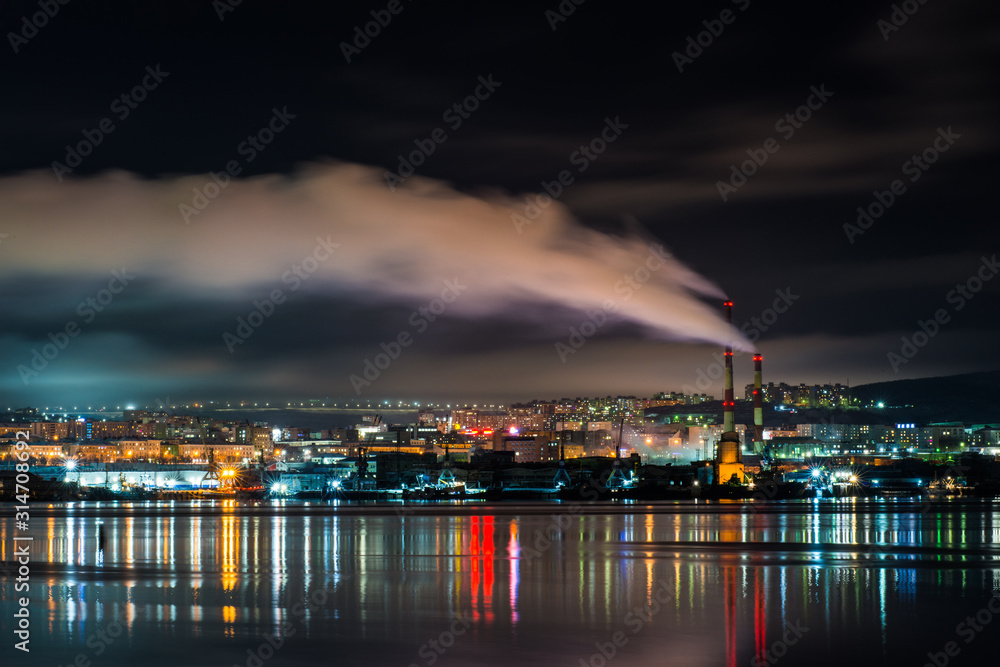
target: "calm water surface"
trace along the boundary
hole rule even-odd
[[[391,665],[594,665],[635,665],[843,665],[925,665],[929,652],[946,657],[949,665],[996,665],[999,645],[1000,599],[1000,515],[990,503],[909,504],[861,501],[812,501],[751,506],[738,503],[424,505],[401,511],[397,507],[287,503],[249,505],[223,501],[195,503],[82,503],[32,507],[31,654],[14,651],[13,616],[19,594],[10,575],[0,578],[0,665],[69,665],[81,657],[93,665]],[[13,509],[0,516],[0,557],[9,571],[13,560]]]

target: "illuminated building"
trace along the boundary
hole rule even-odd
[[[18,432],[23,432],[32,433],[31,424],[10,424],[6,425],[0,425],[0,439],[8,437],[12,439],[16,438]]]
[[[518,423],[514,418],[507,414],[484,414],[480,413],[478,420],[478,429],[489,429],[494,431],[507,429],[512,425]]]
[[[550,427],[557,410],[556,405],[552,403],[535,403],[526,405],[513,405],[508,408],[508,419],[505,426],[515,424],[522,430],[542,430]]]
[[[559,442],[554,437],[554,433],[541,433],[537,434],[508,434],[500,437],[499,447],[494,446],[495,451],[515,452],[515,463],[537,463],[558,461],[560,456]]]
[[[72,445],[68,447],[69,452],[72,457],[82,462],[110,463],[117,461],[120,457],[120,450],[117,444],[106,443],[102,442],[89,442],[84,444]]]
[[[661,392],[645,402],[645,407],[660,407],[678,405],[684,405],[684,394],[668,393],[663,393]]]
[[[451,411],[451,420],[453,429],[479,428],[479,411],[475,409],[456,409]]]
[[[132,425],[130,422],[118,421],[88,421],[85,422],[86,440],[94,440],[117,439],[129,437],[134,434],[131,433]]]
[[[63,447],[57,443],[45,441],[46,442],[33,442],[29,445],[28,449],[30,457],[36,459],[44,459],[46,460],[63,458],[64,454]]]
[[[579,431],[583,430],[583,422],[579,421],[561,421],[556,423],[555,431]]]
[[[1000,447],[1000,425],[994,424],[988,425],[976,425],[967,429],[968,445],[980,448],[995,448]]]
[[[221,463],[226,462],[241,463],[245,460],[251,460],[255,458],[255,450],[253,445],[242,443],[211,442],[206,444],[200,443],[181,443],[176,445],[176,456],[181,460],[196,463],[203,463],[208,461],[210,449],[216,462]]]
[[[723,433],[717,449],[717,455],[713,466],[714,478],[720,485],[734,481],[742,485],[744,478],[744,468],[742,459],[739,435],[734,431],[728,431]]]
[[[145,460],[149,461],[161,459],[161,440],[139,439],[125,439],[117,442],[122,459],[131,460]]]
[[[353,447],[353,455],[357,455],[357,447],[363,447],[367,455],[373,455],[379,453],[423,454],[427,452],[428,448],[425,441],[419,440],[412,440],[407,443],[396,444],[390,442],[376,443],[361,443]]]
[[[235,429],[235,442],[241,444],[250,445],[252,450],[257,452],[268,451],[272,448],[273,440],[273,430],[265,426],[253,426],[246,424],[242,424]]]
[[[443,444],[434,445],[432,449],[436,456],[442,458],[447,454],[449,461],[463,462],[469,460],[470,451],[475,443],[467,442],[461,443],[442,445]],[[411,453],[422,453],[423,449],[417,450],[414,448]]]
[[[70,436],[70,423],[66,422],[48,422],[36,422],[31,424],[31,432],[42,439],[54,441],[60,440]]]
[[[850,388],[839,383],[820,385],[807,385],[803,383],[793,386],[786,383],[776,383],[770,382],[762,387],[764,401],[776,405],[798,406],[805,407],[846,407],[850,405]],[[749,383],[745,387],[745,400],[752,401],[754,385]]]

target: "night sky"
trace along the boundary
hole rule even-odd
[[[0,336],[0,405],[95,405],[134,402],[332,397],[404,400],[501,400],[693,390],[722,394],[716,358],[724,342],[763,352],[765,381],[862,383],[995,369],[1000,306],[996,193],[998,9],[985,2],[863,3],[854,6],[719,1],[654,13],[642,3],[389,3],[70,2],[44,15],[45,2],[5,2],[0,167],[0,288],[5,311]],[[736,359],[738,389],[751,378],[749,356]],[[720,302],[734,299],[734,330],[722,320]]]

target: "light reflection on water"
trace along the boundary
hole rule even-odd
[[[31,660],[3,645],[3,664],[66,664],[82,653],[95,664],[244,665],[269,634],[281,644],[267,664],[446,664],[600,664],[591,657],[610,646],[624,664],[749,665],[795,627],[809,628],[788,650],[787,664],[833,665],[850,659],[864,665],[905,659],[918,666],[955,637],[955,624],[981,609],[1000,588],[1000,522],[988,503],[925,507],[861,502],[773,504],[754,512],[738,504],[420,506],[405,514],[394,508],[295,504],[248,506],[232,503],[84,503],[32,508]],[[12,562],[12,520],[0,517],[0,561]],[[961,646],[966,665],[1000,635],[1000,618],[988,639]],[[3,578],[1,603],[5,612],[16,605],[13,578]],[[110,643],[96,637],[119,619],[123,633]],[[7,612],[1,629],[10,637]]]

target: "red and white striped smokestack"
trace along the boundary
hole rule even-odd
[[[753,397],[754,419],[754,447],[755,451],[760,451],[763,447],[763,439],[762,372],[762,355],[758,353],[754,355],[754,390]]]
[[[733,357],[732,344],[728,343],[725,350],[725,374],[724,397],[724,432],[735,431],[734,411],[735,405],[733,387]],[[732,301],[726,301],[723,303],[725,310],[727,323],[732,325]]]

